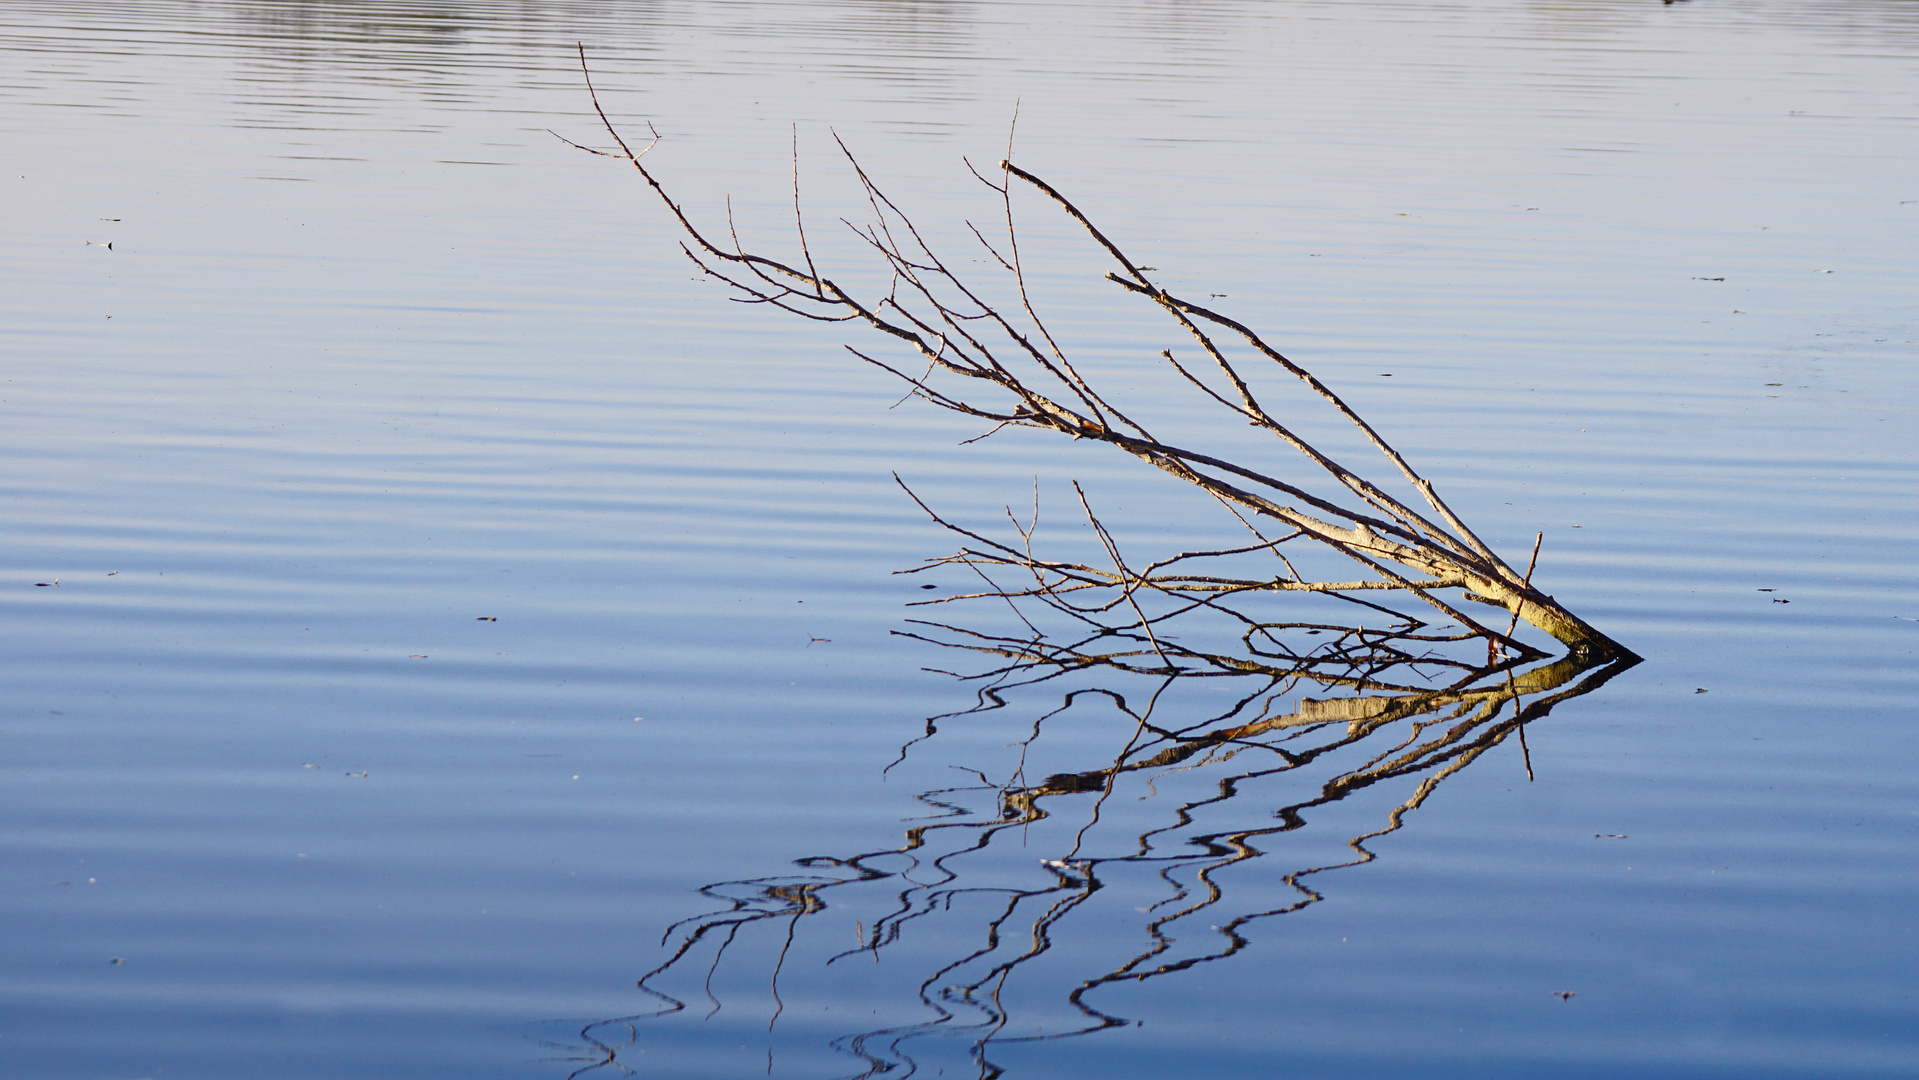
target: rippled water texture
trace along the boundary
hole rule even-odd
[[[1437,3],[483,2],[15,2],[0,30],[0,1076],[109,1078],[710,1076],[1887,1077],[1919,1074],[1919,733],[1915,733],[1919,6],[1902,0]],[[869,218],[834,133],[968,274],[996,272],[963,227],[1000,211],[966,167],[1013,157],[1069,194],[1166,284],[1251,324],[1345,395],[1517,564],[1543,532],[1535,583],[1646,659],[1630,670],[1539,674],[1467,712],[1410,692],[1355,704],[1311,681],[1269,686],[1259,727],[1140,763],[1141,714],[1175,728],[1227,714],[1242,687],[1079,672],[984,699],[963,675],[1000,661],[901,635],[932,610],[963,632],[1016,633],[1003,608],[905,605],[975,587],[959,568],[895,575],[955,546],[899,489],[893,472],[954,522],[1002,536],[1039,501],[1042,539],[1086,556],[1075,478],[1130,559],[1239,541],[1220,510],[1108,448],[977,424],[930,408],[839,348],[884,341],[731,303],[680,254],[672,224],[630,168],[555,140],[606,144],[580,81],[574,43],[586,43],[609,114],[634,136],[658,127],[649,163],[700,222],[788,256],[795,160],[817,255],[859,290],[885,286],[836,217]],[[1080,366],[1139,389],[1179,329],[1101,280],[1101,257],[1039,199],[1015,201],[1035,299]],[[1274,463],[1279,451],[1168,398],[1164,421]]]

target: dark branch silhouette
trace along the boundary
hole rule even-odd
[[[609,1068],[639,1022],[683,1010],[689,981],[720,1009],[711,984],[723,962],[765,965],[777,1019],[780,975],[800,940],[818,977],[842,963],[899,952],[919,969],[907,994],[924,1018],[841,1035],[832,1044],[859,1063],[857,1076],[912,1075],[923,1059],[958,1040],[981,1077],[1001,1076],[994,1045],[1084,1036],[1133,1022],[1099,999],[1107,988],[1187,973],[1246,951],[1250,924],[1304,909],[1326,897],[1312,879],[1375,859],[1368,843],[1395,830],[1447,780],[1563,703],[1598,689],[1638,659],[1593,660],[1575,655],[1533,663],[1506,654],[1474,665],[1461,657],[1480,645],[1477,635],[1301,624],[1293,628],[1328,639],[1323,647],[1248,661],[1162,644],[1181,664],[1169,673],[1128,610],[1115,607],[1078,639],[1021,638],[941,625],[939,635],[910,633],[986,663],[965,678],[980,684],[974,707],[928,720],[927,738],[949,723],[1037,711],[1001,779],[969,767],[969,782],[922,793],[929,817],[909,823],[899,843],[859,854],[797,858],[794,873],[714,883],[701,891],[719,906],[665,928],[666,956],[638,981],[659,1009],[586,1026],[578,1059]],[[1308,828],[1315,810],[1395,782],[1382,825],[1347,840],[1348,857],[1297,862],[1280,877],[1288,891],[1246,887],[1242,872],[1258,859],[1294,860],[1285,837]],[[1097,766],[1030,779],[1026,762],[1048,731],[1087,710],[1122,721],[1123,746]],[[1134,949],[1087,943],[1075,919],[1109,884],[1121,884],[1138,914]],[[1156,824],[1117,831],[1102,816],[1121,794],[1130,820],[1145,812]],[[1031,984],[1061,986],[1071,1020],[1031,999]],[[1088,950],[1118,954],[1096,970],[1072,970]],[[1037,837],[1047,858],[1017,857]],[[849,927],[852,911],[883,912]],[[1054,945],[1070,937],[1077,947],[1060,956]]]

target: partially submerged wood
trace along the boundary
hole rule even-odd
[[[706,274],[724,283],[743,302],[765,304],[815,321],[862,323],[926,366],[916,375],[897,360],[846,347],[856,356],[899,377],[925,402],[1002,427],[1037,428],[1110,445],[1208,493],[1233,512],[1258,541],[1223,553],[1279,552],[1279,545],[1303,538],[1340,553],[1375,576],[1361,581],[1321,580],[1294,572],[1283,555],[1277,572],[1246,576],[1217,576],[1130,570],[1110,543],[1111,570],[1055,562],[956,528],[984,545],[959,561],[1012,564],[1039,575],[1041,593],[1065,584],[1117,586],[1132,607],[1145,592],[1192,599],[1208,592],[1304,592],[1363,597],[1386,591],[1414,597],[1502,651],[1539,655],[1511,635],[1519,620],[1529,623],[1591,661],[1633,655],[1538,588],[1478,537],[1393,447],[1329,388],[1240,321],[1166,290],[1055,187],[1007,159],[997,163],[998,181],[973,171],[1003,201],[1005,239],[997,246],[968,223],[980,245],[1011,279],[1018,305],[997,305],[957,274],[841,144],[875,219],[854,230],[891,279],[883,294],[862,298],[816,267],[795,194],[797,257],[780,260],[746,249],[729,221],[725,244],[710,240],[641,160],[660,137],[636,153],[605,114],[592,87],[582,48],[581,63],[597,113],[618,150],[576,148],[630,162],[662,201],[683,234],[682,250]],[[1080,225],[1116,267],[1103,276],[1128,294],[1157,306],[1197,345],[1202,361],[1182,361],[1168,348],[1158,355],[1182,384],[1212,402],[1238,425],[1261,429],[1303,457],[1323,485],[1319,492],[1265,464],[1248,465],[1172,439],[1159,438],[1078,369],[1035,311],[1029,296],[1012,211],[1015,186],[1036,192]],[[1254,363],[1298,380],[1365,439],[1419,497],[1404,501],[1319,450],[1263,406],[1243,361],[1228,356],[1232,340]],[[1514,621],[1503,631],[1476,621],[1455,602],[1458,597],[1503,609]],[[1184,553],[1154,568],[1208,553]],[[1150,633],[1151,619],[1142,610],[1139,624]]]

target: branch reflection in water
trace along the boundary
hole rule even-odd
[[[666,928],[667,958],[638,981],[660,1008],[583,1027],[572,1076],[614,1068],[648,1022],[685,1010],[691,986],[719,1010],[714,981],[724,966],[753,965],[769,981],[775,1021],[787,1008],[780,981],[801,942],[827,966],[903,954],[916,1018],[832,1039],[857,1076],[906,1075],[962,1045],[979,1077],[1002,1076],[995,1045],[1082,1036],[1134,1022],[1102,1005],[1099,989],[1172,977],[1245,951],[1249,923],[1298,911],[1321,900],[1314,877],[1375,859],[1366,843],[1398,829],[1439,785],[1514,735],[1524,748],[1525,727],[1639,662],[1630,654],[1599,663],[1581,652],[1556,659],[1502,634],[1435,626],[1351,594],[1257,595],[1173,564],[1275,555],[1278,544],[1181,555],[1134,572],[1088,506],[1090,534],[1112,567],[1043,560],[938,519],[970,544],[913,572],[961,566],[987,583],[986,590],[927,602],[998,599],[1010,615],[1002,629],[917,619],[901,634],[970,656],[985,669],[958,677],[976,687],[973,707],[932,718],[899,757],[924,753],[944,725],[1032,714],[1000,778],[954,762],[977,782],[922,792],[934,814],[909,826],[901,844],[859,854],[800,858],[791,874],[714,883],[701,891],[721,906]],[[1395,780],[1409,785],[1377,825],[1330,854],[1322,837],[1276,838],[1306,829],[1310,812]],[[1039,762],[1058,755],[1042,737],[1067,729],[1109,731],[1118,750],[1097,766],[1033,777]],[[1313,604],[1323,616],[1271,622],[1235,605],[1277,603],[1296,616]],[[1295,859],[1297,868],[1248,875],[1252,862]],[[1011,568],[1026,582],[1005,588],[994,577]],[[1376,625],[1350,619],[1355,603]]]

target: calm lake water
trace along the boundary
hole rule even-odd
[[[1906,0],[1493,2],[291,2],[13,2],[0,22],[0,978],[0,1076],[102,1078],[1004,1075],[1011,1077],[1886,1077],[1919,1075],[1919,558],[1919,5]],[[914,639],[916,601],[974,587],[957,568],[897,575],[956,545],[895,486],[893,472],[951,520],[1005,536],[1008,503],[1081,545],[1075,478],[1130,554],[1237,543],[1223,515],[1111,449],[983,426],[930,408],[839,348],[883,341],[733,304],[683,258],[672,223],[629,168],[558,142],[605,143],[576,67],[584,41],[610,115],[663,136],[647,160],[699,221],[788,255],[796,157],[816,254],[867,291],[884,287],[835,217],[870,218],[833,135],[973,273],[994,272],[963,227],[999,211],[965,166],[1014,158],[1063,189],[1170,286],[1254,325],[1349,398],[1510,561],[1543,536],[1535,582],[1646,659],[1500,737],[1380,772],[1406,731],[1293,759],[1209,754],[1020,812],[1008,792],[1112,764],[1139,728],[1101,689],[1150,697],[1094,672],[980,699],[981,659]],[[1036,198],[1015,203],[1038,302],[1083,365],[1133,387],[1178,330],[1100,280],[1100,258]],[[1155,706],[1175,727],[1221,712],[1232,690],[1181,687]],[[938,617],[1005,621],[1000,609],[950,605]]]

